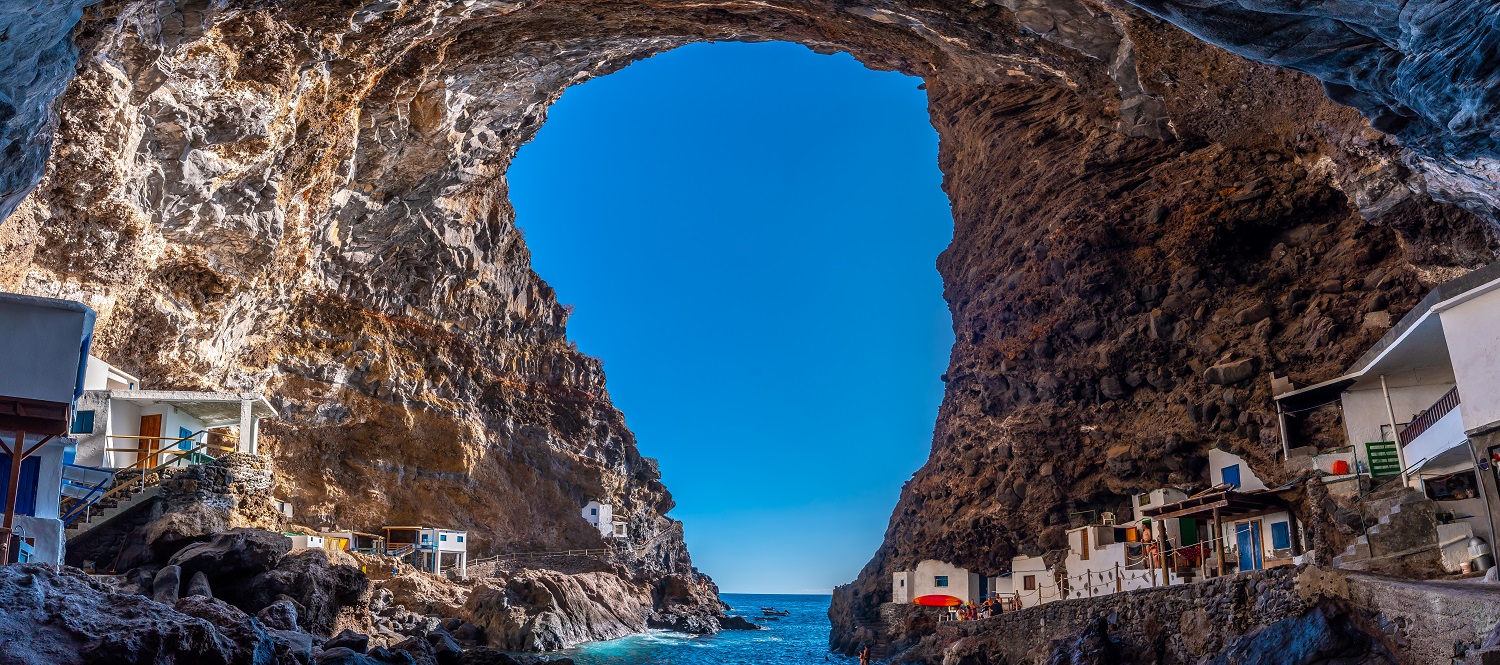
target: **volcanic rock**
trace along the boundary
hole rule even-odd
[[[509,651],[550,651],[569,647],[589,641],[613,639],[645,630],[649,598],[643,598],[643,592],[610,573],[561,574],[551,571],[523,570],[508,578],[482,581],[476,585],[462,610],[466,620],[482,629],[490,646]]]

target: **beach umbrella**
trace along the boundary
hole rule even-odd
[[[959,598],[948,595],[926,595],[915,598],[914,603],[918,605],[936,607],[954,607],[964,604]]]

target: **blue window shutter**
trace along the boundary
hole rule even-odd
[[[34,457],[23,461],[18,487],[17,502],[17,514],[30,515],[35,514],[36,500],[36,493],[40,468],[40,458]],[[0,502],[3,502],[3,497],[8,495],[9,485],[9,473],[11,458],[8,454],[0,454],[0,469],[4,469],[5,473],[0,473]]]
[[[1237,464],[1224,467],[1222,471],[1222,476],[1223,482],[1237,488],[1241,487],[1240,466]]]
[[[1291,547],[1290,541],[1289,522],[1276,522],[1271,524],[1272,545],[1273,549],[1287,549]]]
[[[187,440],[183,441],[180,441],[178,447],[182,450],[189,450],[193,447],[195,442],[191,440]],[[192,436],[193,432],[189,429],[180,427],[179,430],[178,438],[185,439]]]
[[[75,413],[74,421],[70,432],[74,434],[92,434],[94,429],[95,411],[91,410],[80,410]]]

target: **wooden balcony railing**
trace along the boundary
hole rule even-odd
[[[1408,445],[1444,416],[1449,413],[1460,404],[1460,398],[1456,385],[1432,405],[1412,419],[1408,426],[1397,436],[1403,448]]]

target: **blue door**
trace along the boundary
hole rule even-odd
[[[1236,525],[1236,532],[1239,557],[1239,567],[1240,571],[1259,570],[1263,567],[1260,524],[1258,520],[1250,523],[1241,523]]]
[[[41,457],[34,456],[22,462],[17,498],[17,514],[24,515],[34,515],[36,503],[36,493],[39,476]],[[4,498],[8,496],[11,461],[11,455],[0,453],[0,487],[0,503],[4,503]],[[5,508],[0,505],[0,512]]]

